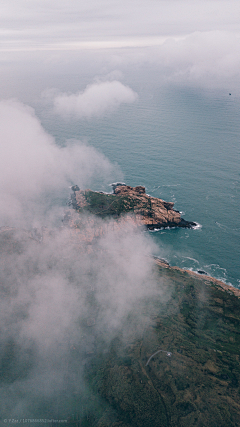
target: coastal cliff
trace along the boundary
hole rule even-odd
[[[181,218],[180,212],[173,209],[174,203],[165,201],[146,194],[145,187],[141,186],[132,187],[124,184],[113,184],[113,194],[108,194],[86,190],[84,191],[80,190],[78,186],[73,186],[72,205],[79,213],[86,211],[101,217],[118,217],[123,214],[130,213],[134,215],[139,224],[145,226],[150,229],[154,229],[170,227],[177,227],[192,228],[198,224]]]
[[[114,410],[115,418],[111,420],[111,410],[106,410],[96,426],[147,427],[202,427],[207,426],[228,427],[240,427],[240,409],[239,400],[240,368],[239,359],[240,343],[239,339],[240,327],[240,291],[212,278],[169,266],[162,261],[156,260],[160,286],[171,292],[171,299],[164,305],[158,297],[143,309],[143,315],[151,315],[152,323],[143,330],[140,338],[123,346],[120,338],[116,339],[110,351],[89,370],[88,374],[94,377],[93,386]]]

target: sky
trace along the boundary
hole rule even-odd
[[[79,75],[79,89],[84,90],[84,85],[91,84],[96,76],[102,76],[117,70],[122,72],[125,79],[129,71],[138,73],[147,65],[159,73],[163,82],[201,87],[208,86],[239,86],[240,44],[240,32],[239,28],[240,4],[235,0],[165,0],[95,1],[81,2],[77,1],[21,0],[8,2],[3,0],[0,5],[0,22],[1,46],[0,72],[2,78],[1,97],[16,97],[26,101],[35,96],[39,96],[44,89],[56,87],[63,92],[74,91],[74,79],[69,80],[67,76]]]
[[[3,41],[2,49],[51,49],[55,48],[62,49],[67,47],[82,46],[96,47],[111,46],[115,43],[118,47],[128,44],[142,45],[160,43],[164,37],[185,36],[194,32],[225,31],[239,34],[239,18],[240,6],[238,1],[234,0],[227,1],[217,0],[153,0],[149,1],[143,0],[118,1],[114,0],[102,1],[91,0],[86,3],[73,0],[69,2],[65,0],[60,1],[38,0],[14,0],[10,2],[2,1],[0,11],[1,32]]]

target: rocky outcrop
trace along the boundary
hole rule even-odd
[[[121,183],[117,184],[113,184],[113,194],[109,194],[94,192],[90,190],[80,191],[82,190],[75,191],[72,197],[73,203],[73,207],[80,212],[84,210],[87,210],[94,214],[102,217],[111,216],[115,217],[127,213],[132,213],[140,224],[146,226],[150,229],[154,229],[170,227],[178,227],[193,228],[196,224],[196,223],[184,220],[181,216],[179,211],[173,209],[174,203],[165,201],[146,194],[145,187],[141,186],[132,187]],[[74,190],[76,186],[72,189]]]

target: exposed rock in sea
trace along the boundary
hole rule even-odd
[[[187,221],[181,217],[180,212],[173,209],[174,203],[165,201],[161,199],[146,194],[145,187],[141,186],[132,187],[121,183],[113,184],[113,194],[107,194],[100,192],[96,192],[89,190],[75,190],[76,186],[72,187],[74,192],[72,196],[72,206],[79,212],[88,211],[100,217],[118,217],[123,214],[130,213],[134,215],[139,224],[146,226],[150,229],[156,229],[170,227],[177,227],[192,228],[197,225],[195,222]]]

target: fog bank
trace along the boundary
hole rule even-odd
[[[28,227],[46,225],[54,220],[55,216],[62,216],[61,205],[66,204],[70,191],[69,187],[75,183],[84,188],[89,187],[97,180],[99,184],[99,189],[104,188],[115,176],[123,177],[117,166],[111,164],[105,156],[92,147],[77,141],[67,141],[64,147],[57,146],[53,137],[44,130],[33,109],[15,100],[0,101],[0,138],[1,142],[0,169],[0,193],[2,202],[0,212],[0,225]]]

